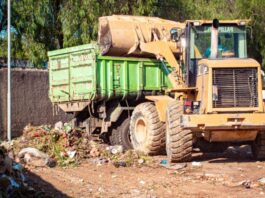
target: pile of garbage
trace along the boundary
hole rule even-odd
[[[136,152],[132,150],[124,151],[123,147],[120,145],[111,146],[104,144],[103,140],[99,139],[98,136],[94,137],[88,134],[84,131],[78,128],[74,128],[68,123],[57,122],[54,127],[45,125],[39,126],[34,126],[28,125],[24,128],[22,136],[14,140],[10,143],[3,143],[13,151],[16,161],[28,166],[38,167],[49,166],[47,167],[62,166],[77,165],[84,160],[88,160],[93,163],[99,165],[111,163],[116,167],[126,167],[136,165],[145,165],[150,163],[152,158],[149,157],[141,153]]]
[[[93,138],[83,131],[79,129],[72,129],[71,125],[67,124],[59,124],[57,123],[54,128],[50,126],[45,125],[36,127],[29,125],[24,128],[23,135],[17,139],[13,141],[12,147],[16,156],[19,158],[20,162],[35,166],[42,166],[46,165],[50,167],[57,165],[62,166],[73,165],[78,163],[81,159],[85,159],[90,157],[90,152],[93,147],[100,145],[94,140],[91,139]]]

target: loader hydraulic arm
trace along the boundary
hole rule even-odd
[[[185,83],[183,79],[183,75],[180,66],[175,58],[169,45],[168,42],[159,40],[150,42],[146,43],[142,42],[140,44],[140,48],[142,52],[152,53],[153,54],[157,56],[157,58],[163,62],[164,60],[165,59],[174,70],[175,71],[170,72],[165,65],[166,64],[163,64],[165,68],[167,74],[169,78],[171,83],[172,83],[173,89],[177,89],[181,88],[182,90],[185,86]]]

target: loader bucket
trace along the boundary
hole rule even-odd
[[[177,28],[182,29],[184,24],[168,20],[164,20],[156,17],[128,16],[122,15],[114,15],[112,16],[99,17],[99,23],[98,42],[100,46],[100,50],[102,55],[120,56],[132,56],[149,57],[153,57],[154,55],[142,53],[139,48],[139,44],[142,42],[146,43],[157,40],[162,40],[169,41],[171,38],[170,32],[173,28]]]

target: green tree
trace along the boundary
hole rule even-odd
[[[235,17],[240,18],[245,18],[250,19],[251,32],[253,33],[251,39],[249,39],[249,55],[253,57],[257,60],[262,64],[263,68],[265,68],[265,15],[265,1],[263,0],[243,0],[239,1],[236,1],[236,8],[238,11],[235,15]]]
[[[13,47],[15,51],[13,55],[17,57],[26,58],[33,62],[36,66],[41,67],[47,60],[47,51],[55,49],[87,43],[97,39],[97,31],[98,17],[106,15],[119,14],[144,15],[152,16],[156,14],[158,7],[154,5],[158,2],[155,0],[83,0],[78,1],[74,0],[21,0],[19,1],[12,1],[12,19],[13,25],[16,31],[13,35]],[[5,55],[4,50],[3,50],[0,54]],[[5,41],[0,42],[5,45]]]
[[[36,66],[41,67],[47,60],[47,51],[87,43],[97,39],[98,17],[115,14],[121,14],[153,16],[179,21],[184,21],[187,19],[211,19],[215,18],[224,19],[251,19],[251,25],[253,32],[253,40],[249,40],[250,54],[265,65],[265,39],[264,35],[265,11],[265,0],[20,0],[18,1],[12,1],[12,24],[13,28],[12,39],[12,49],[13,57],[21,58],[25,58],[33,62]],[[6,0],[0,0],[0,56],[6,56],[6,39],[5,35],[6,23]]]
[[[33,62],[33,64],[39,67],[47,60],[47,50],[54,49],[63,47],[63,35],[60,21],[58,19],[58,13],[59,15],[61,0],[22,0],[20,1],[12,1],[12,19],[13,25],[16,31],[15,36],[16,34],[17,40],[11,44],[18,43],[19,47],[17,50],[20,51],[23,57],[28,59]]]

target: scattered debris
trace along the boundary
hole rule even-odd
[[[68,157],[72,159],[73,158],[75,157],[76,153],[75,149],[74,151],[67,151],[67,153]]]
[[[202,164],[203,163],[194,161],[191,163],[192,167],[198,167],[196,168],[202,167]]]
[[[141,158],[138,160],[138,164],[144,164],[145,160]]]
[[[231,187],[235,187],[244,186],[246,188],[251,188],[251,186],[252,182],[249,180],[241,180],[243,181],[235,182],[229,181],[225,183],[226,186]]]
[[[126,167],[127,165],[125,161],[117,161],[113,162],[113,164],[116,168],[121,167]]]
[[[168,160],[161,160],[160,163],[160,165],[167,165],[168,164]]]
[[[249,180],[245,180],[247,181],[243,181],[242,184],[245,188],[251,188],[251,181]]]
[[[99,150],[95,147],[93,147],[90,151],[90,156],[96,158],[94,157],[99,157],[100,155],[100,154]]]
[[[116,155],[114,154],[118,154],[123,153],[123,146],[121,145],[113,145],[115,146],[110,146],[106,147],[106,150],[110,152],[110,153]]]
[[[56,164],[56,162],[46,154],[42,152],[35,148],[32,148],[28,147],[23,149],[18,153],[18,157],[27,164],[30,165],[32,165],[38,167],[45,166],[54,167]]]
[[[265,185],[265,177],[263,177],[258,180],[258,181],[261,185]]]
[[[101,165],[105,164],[109,162],[109,160],[105,158],[95,158],[97,159],[92,159],[92,163],[93,163],[97,165]]]
[[[142,185],[145,185],[145,181],[141,180],[139,183]]]
[[[56,123],[55,122],[54,129],[59,131],[62,130],[63,130],[64,126],[63,122],[61,121],[60,121]]]
[[[72,128],[72,125],[68,123],[64,123],[64,131],[67,133],[71,132]]]

